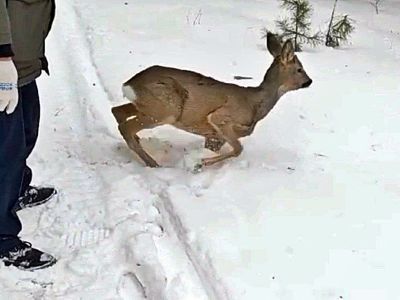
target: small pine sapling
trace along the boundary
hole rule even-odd
[[[335,17],[335,18],[330,29],[328,32],[326,39],[326,46],[331,47],[338,47],[343,43],[347,42],[352,32],[354,31],[355,27],[353,26],[354,20],[353,20],[347,16],[349,15],[343,15],[345,16],[341,16]]]
[[[329,47],[339,47],[341,43],[348,41],[350,35],[354,30],[353,22],[355,22],[346,15],[337,17],[335,15],[338,0],[335,0],[327,32],[325,41],[325,45]]]
[[[321,33],[319,32],[312,34],[310,33],[311,29],[311,23],[312,7],[308,1],[309,0],[281,0],[282,2],[281,6],[289,11],[290,15],[289,17],[286,17],[281,20],[276,21],[277,26],[281,32],[280,34],[283,38],[288,39],[292,39],[294,43],[295,51],[301,51],[302,44],[308,44],[314,47],[322,42]]]

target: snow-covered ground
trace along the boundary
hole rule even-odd
[[[314,83],[310,88],[285,95],[267,118],[260,122],[253,135],[243,139],[244,153],[239,157],[195,174],[190,171],[191,165],[202,153],[202,139],[167,127],[145,132],[144,146],[166,167],[155,170],[146,168],[134,158],[119,135],[109,108],[124,102],[120,90],[121,83],[147,66],[158,64],[195,70],[223,81],[234,82],[233,75],[252,76],[253,80],[239,82],[245,85],[258,85],[272,59],[259,35],[262,27],[274,28],[273,21],[282,13],[277,2],[266,0],[140,1],[126,0],[58,1],[58,17],[47,46],[52,65],[52,78],[40,78],[43,113],[40,141],[31,161],[38,183],[50,183],[58,187],[61,193],[56,201],[43,207],[20,212],[24,225],[23,238],[56,255],[60,262],[53,268],[29,274],[0,266],[0,299],[166,299],[171,300],[214,299],[285,300],[326,299],[387,300],[400,299],[398,279],[400,244],[397,231],[400,226],[400,101],[400,1],[385,0],[378,16],[368,1],[339,1],[338,11],[348,13],[357,21],[352,43],[338,50],[321,47],[306,50],[298,55]],[[329,16],[332,1],[314,0],[314,25],[324,27]]]

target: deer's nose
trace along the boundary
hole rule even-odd
[[[308,87],[312,84],[312,80],[310,79],[301,86],[304,88]]]

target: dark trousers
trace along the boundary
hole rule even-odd
[[[22,195],[30,185],[32,178],[32,171],[26,164],[27,159],[31,153],[37,141],[40,115],[40,108],[38,90],[35,81],[19,89],[19,103],[14,113],[7,115],[5,112],[0,114],[0,253],[8,250],[14,247],[18,242],[18,235],[21,230],[21,223],[17,215],[13,209],[17,202],[20,195]]]

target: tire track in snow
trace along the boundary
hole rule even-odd
[[[189,241],[188,232],[176,211],[168,193],[168,186],[164,191],[157,193],[161,201],[160,200],[161,211],[165,213],[174,231],[186,254],[202,284],[204,289],[206,292],[209,299],[214,300],[229,300],[230,298],[227,291],[218,278],[217,273],[209,257],[197,252]]]

